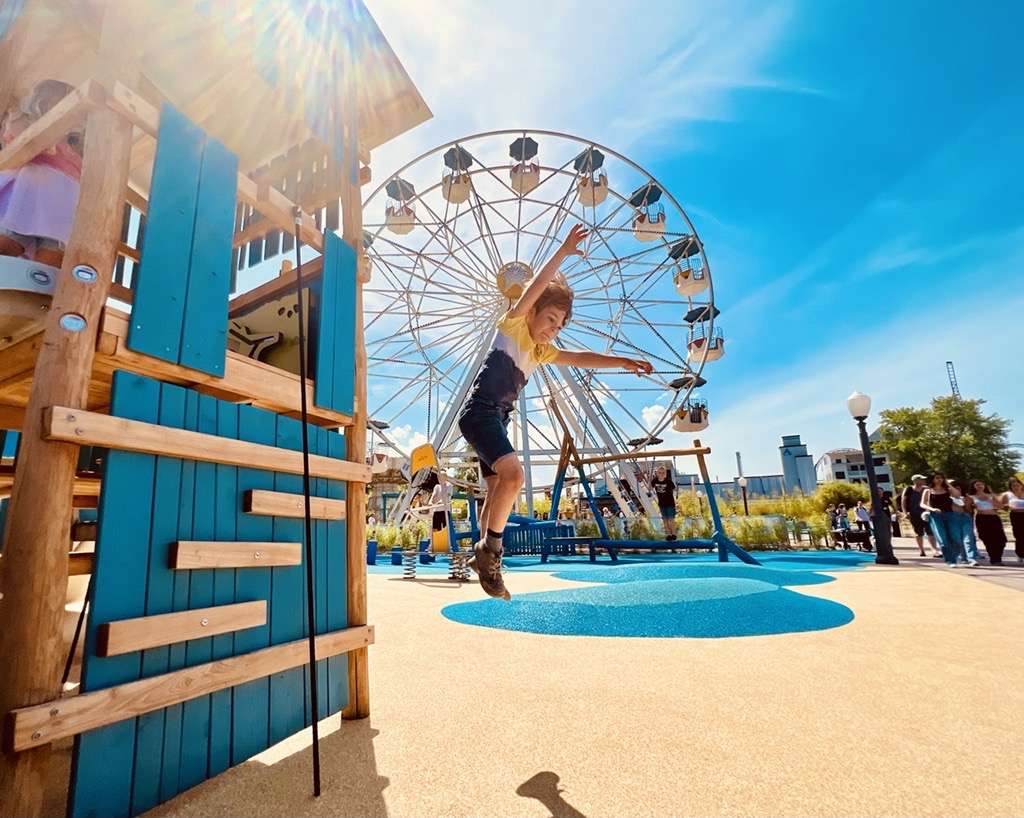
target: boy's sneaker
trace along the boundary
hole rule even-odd
[[[484,541],[479,541],[474,546],[474,555],[469,561],[469,565],[478,576],[481,587],[489,596],[510,600],[511,596],[504,584],[501,572],[503,549],[499,548],[495,550],[487,546]]]

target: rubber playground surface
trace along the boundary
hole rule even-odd
[[[376,565],[369,572],[370,622],[377,627],[370,662],[372,716],[361,722],[322,721],[323,794],[315,801],[310,794],[309,732],[304,732],[156,809],[150,815],[599,816],[638,815],[1024,815],[1024,794],[1014,766],[1024,753],[1020,714],[1024,593],[955,571],[909,565],[894,569],[877,567],[857,553],[787,552],[768,556],[762,569],[702,556],[627,557],[616,564],[561,560],[542,567],[535,558],[508,558],[511,604],[485,598],[475,583],[449,583],[446,566],[418,566],[416,581],[403,581],[399,567]]]

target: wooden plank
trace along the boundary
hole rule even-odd
[[[333,314],[337,323],[335,332],[334,375],[332,397],[329,407],[347,413],[354,413],[356,367],[355,354],[355,338],[357,331],[361,331],[362,323],[356,324],[356,291],[357,277],[356,273],[357,253],[347,242],[342,242],[335,272],[337,281]]]
[[[266,603],[262,601],[217,606],[136,618],[100,624],[98,630],[96,651],[99,656],[112,656],[209,636],[266,624]]]
[[[233,731],[231,752],[233,764],[240,763],[269,746],[269,678],[262,677],[234,687]],[[240,406],[239,411],[239,438],[255,443],[274,444],[276,437],[276,416],[250,406]],[[273,607],[271,592],[271,564],[236,572],[236,600],[267,599]],[[235,513],[236,533],[239,539],[264,541],[273,539],[273,519],[245,514],[239,503]],[[240,654],[268,647],[270,643],[270,622],[265,626],[240,632],[235,636],[235,653]],[[237,473],[239,491],[273,489],[274,475],[268,471],[240,468]],[[295,555],[293,564],[299,564],[301,543],[292,543]],[[289,544],[275,542],[275,547]]]
[[[191,459],[202,462],[259,468],[287,474],[302,474],[302,452],[283,451],[276,447],[222,438],[213,435],[164,427],[153,424],[54,405],[43,412],[43,431],[45,440],[59,440],[123,450]],[[370,479],[370,468],[363,464],[310,455],[311,475],[367,483]]]
[[[305,618],[304,577],[305,553],[302,549],[300,566],[273,568],[270,625],[270,644],[278,644],[301,638],[306,634],[304,627]],[[303,729],[305,696],[304,673],[300,667],[284,669],[270,677],[269,737],[272,744]],[[288,418],[277,417],[276,443],[279,448],[295,450],[301,458],[301,427],[299,422]],[[304,542],[304,523],[298,519],[276,517],[273,522],[274,540]],[[280,492],[296,493],[302,491],[302,476],[277,473],[274,479],[274,488]]]
[[[187,294],[205,137],[204,132],[171,105],[161,108],[159,137],[151,187],[149,221],[140,264],[133,283],[134,295],[132,315],[127,338],[128,346],[135,351],[172,362],[179,362],[181,358],[182,330],[187,300]]]
[[[319,634],[328,631],[327,622],[327,605],[329,593],[328,580],[328,561],[327,520],[315,520],[312,525],[314,548],[314,572],[315,632]],[[329,672],[326,659],[320,658],[317,663],[318,700],[319,712],[316,719],[325,718],[332,712],[329,708]],[[309,439],[311,450],[323,456],[328,456],[327,436],[329,431],[323,429],[309,429]],[[313,491],[322,498],[327,492],[327,480],[322,477],[311,481]],[[340,593],[342,585],[335,590]]]
[[[93,572],[94,554],[89,552],[72,552],[68,554],[68,576],[79,576],[88,575]]]
[[[25,129],[23,133],[0,151],[0,171],[15,169],[25,165],[36,156],[52,148],[71,131],[80,128],[91,108],[102,103],[106,93],[97,81],[89,79],[62,99],[45,115]]]
[[[325,254],[320,284],[315,369],[315,401],[316,405],[334,409],[334,400],[336,334],[342,329],[336,325],[336,312],[339,260],[345,243],[332,232],[325,234]]]
[[[259,568],[300,564],[301,543],[285,543],[261,541],[248,542],[202,541],[184,541],[174,544],[171,553],[171,568],[178,570],[191,570],[205,568]]]
[[[137,680],[141,675],[140,653],[103,657],[97,649],[100,623],[145,616],[149,557],[146,545],[150,542],[156,457],[132,452],[110,451],[107,457],[99,513],[100,520],[90,613],[86,621],[84,656],[82,666],[82,691],[87,692]],[[133,719],[85,733],[78,738],[76,749],[77,763],[71,789],[71,815],[126,815],[130,808],[137,725]],[[159,418],[160,384],[128,373],[118,373],[113,382],[113,409],[129,417],[155,421]],[[103,779],[104,787],[95,786],[94,781]]]
[[[187,789],[205,780],[208,768],[211,712],[209,695],[184,702],[182,717],[181,746],[182,750],[179,772],[179,789]],[[195,473],[195,494],[193,506],[193,536],[198,540],[216,540],[215,496],[216,466],[211,463],[198,462]],[[214,602],[214,570],[198,570],[190,573],[189,608],[212,606]],[[217,401],[205,395],[199,395],[197,428],[200,433],[214,434],[217,428]],[[188,641],[186,647],[186,666],[208,663],[213,659],[211,638],[195,638]]]
[[[304,518],[304,496],[300,494],[259,490],[245,492],[243,506],[246,513],[281,517]],[[336,500],[320,497],[311,497],[311,517],[317,520],[344,520],[346,515],[346,503],[342,500]]]
[[[217,141],[207,137],[202,159],[187,291],[187,300],[181,332],[181,353],[178,363],[218,376],[224,375],[227,342],[228,302],[230,290],[231,237],[233,232],[237,157]]]
[[[328,521],[326,525],[327,549],[327,571],[326,587],[328,594],[325,626],[328,632],[348,627],[348,548],[347,521]],[[350,656],[338,655],[328,659],[329,684],[328,693],[329,712],[334,713],[347,706],[349,699],[349,668]],[[343,436],[333,432],[327,432],[327,454],[332,457],[345,455],[346,445]],[[348,483],[330,480],[327,484],[327,497],[345,503]]]
[[[15,710],[9,714],[10,731],[6,743],[11,752],[18,752],[189,700],[241,683],[300,666],[308,660],[308,643],[304,638],[239,656],[228,658],[93,692]],[[373,626],[359,626],[317,636],[316,643],[317,655],[328,657],[366,647],[374,642]]]
[[[170,546],[177,540],[178,509],[180,500],[182,461],[176,458],[158,457],[155,466],[152,517],[148,547],[149,555],[145,613],[147,617],[173,614],[175,576],[168,568]],[[161,753],[165,738],[165,719],[163,713],[149,713],[139,717],[136,727],[135,757],[132,778],[132,814],[138,814],[160,803]],[[160,424],[181,428],[185,422],[187,396],[183,388],[161,383],[159,417]],[[146,678],[169,671],[170,648],[162,643],[153,649],[145,650],[141,657],[141,676]]]

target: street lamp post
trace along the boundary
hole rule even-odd
[[[737,481],[741,491],[745,516],[749,516],[749,512],[747,494],[747,480],[744,476],[740,476]]]
[[[898,565],[899,563],[892,550],[890,521],[886,518],[879,496],[872,454],[865,423],[870,410],[871,398],[855,390],[847,400],[847,407],[858,426],[861,446],[864,458],[871,500],[872,515],[876,544],[876,564]]]
[[[703,517],[703,498],[704,494],[702,490],[697,490],[696,494],[698,501],[700,513],[701,517]]]

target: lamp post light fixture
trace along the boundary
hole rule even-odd
[[[865,422],[870,410],[871,398],[855,390],[847,400],[847,407],[851,415],[857,423],[871,500],[872,518],[876,544],[876,564],[898,565],[899,563],[892,550],[890,521],[886,517],[880,500],[870,443],[867,432]]]
[[[740,476],[737,481],[741,491],[745,516],[749,516],[748,500],[747,495],[747,487],[748,481],[744,476]]]

